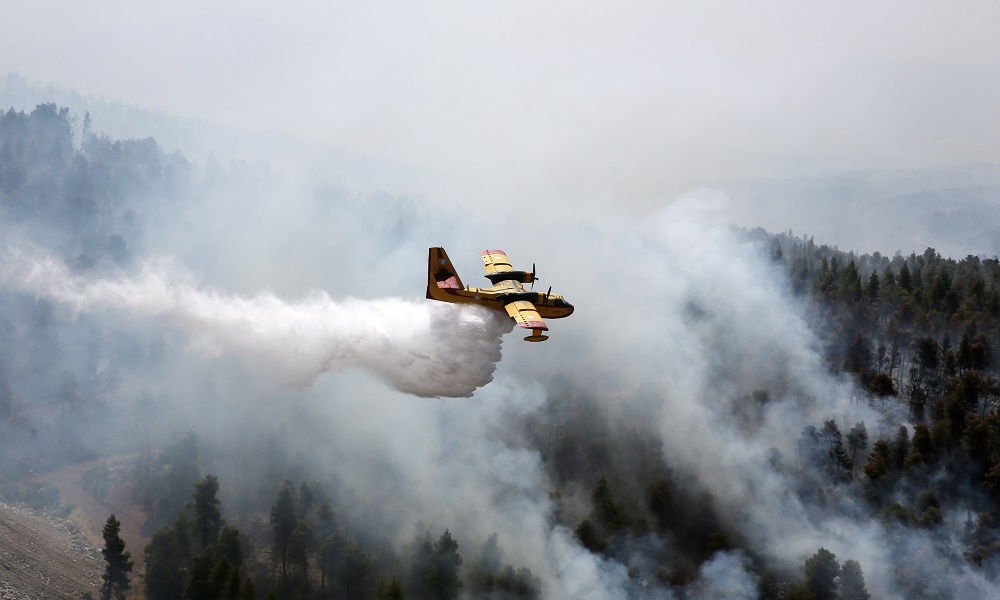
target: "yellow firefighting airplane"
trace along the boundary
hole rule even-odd
[[[551,285],[546,293],[539,293],[524,290],[521,283],[533,283],[536,279],[534,265],[531,272],[514,270],[504,252],[500,250],[486,250],[481,252],[487,277],[493,285],[487,288],[471,288],[463,285],[457,273],[443,248],[435,247],[429,249],[428,280],[426,298],[445,302],[481,305],[500,312],[506,311],[520,327],[533,330],[530,336],[524,337],[525,341],[540,342],[549,338],[541,332],[549,330],[542,318],[563,318],[573,313],[574,307],[557,294],[551,294]]]

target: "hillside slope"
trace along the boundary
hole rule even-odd
[[[79,598],[89,593],[96,597],[99,591],[102,563],[98,549],[91,546],[83,532],[67,521],[39,515],[29,510],[16,507],[0,502],[0,600],[19,600],[29,598]]]

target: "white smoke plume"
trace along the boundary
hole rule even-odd
[[[117,310],[139,318],[159,319],[188,336],[192,347],[207,356],[236,354],[282,386],[307,387],[322,373],[356,367],[370,371],[400,391],[424,397],[464,397],[490,382],[501,355],[501,336],[511,328],[508,319],[482,308],[396,298],[335,300],[321,290],[291,302],[264,291],[247,298],[197,286],[194,276],[168,258],[144,262],[133,277],[118,273],[106,278],[94,278],[73,274],[63,263],[40,251],[9,247],[0,254],[0,282],[60,304],[75,313]]]
[[[760,597],[758,586],[752,574],[748,571],[751,560],[739,551],[727,552],[723,551],[715,554],[711,560],[707,561],[700,567],[699,580],[689,586],[688,593],[691,600],[709,600],[719,598],[724,598],[732,600],[753,600]]]

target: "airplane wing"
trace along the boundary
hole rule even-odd
[[[549,329],[535,307],[531,302],[524,300],[519,300],[505,304],[505,309],[520,327],[532,330],[532,335],[523,338],[528,341],[542,341],[548,338],[541,332]]]
[[[500,250],[486,250],[481,252],[486,272],[486,277],[495,285],[506,280],[512,280],[521,283],[531,283],[536,279],[534,271],[534,266],[531,272],[527,272],[522,270],[514,270],[509,260],[504,251]]]
[[[512,271],[513,269],[504,251],[500,250],[485,250],[481,252],[486,272],[488,276],[497,273]]]

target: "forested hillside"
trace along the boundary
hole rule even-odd
[[[767,332],[777,338],[799,336],[793,323],[804,322],[820,364],[807,382],[789,364],[813,360],[750,334],[745,342],[723,327],[715,291],[678,300],[685,321],[704,347],[707,378],[727,384],[688,393],[680,379],[665,382],[672,396],[629,376],[628,366],[607,355],[608,372],[585,372],[554,363],[508,397],[487,387],[459,403],[446,399],[405,398],[421,415],[399,426],[388,401],[363,386],[308,392],[256,385],[250,368],[226,357],[192,358],[188,343],[160,323],[133,320],[26,292],[6,282],[25,248],[43,247],[75,277],[97,279],[140,273],[157,229],[184,223],[185,213],[229,186],[255,187],[247,165],[192,165],[181,153],[166,154],[153,139],[113,140],[93,133],[90,118],[44,103],[29,112],[13,109],[0,113],[0,229],[6,248],[0,272],[0,490],[3,501],[58,512],[61,498],[35,476],[83,461],[126,456],[125,467],[97,467],[85,478],[90,494],[126,498],[144,518],[143,572],[133,574],[132,595],[148,598],[542,598],[579,585],[579,597],[864,599],[886,590],[902,598],[955,598],[1000,591],[1000,381],[1000,261],[995,257],[947,258],[928,248],[923,254],[859,255],[788,233],[729,231],[763,268],[762,285],[793,309],[788,330]],[[398,214],[427,219],[414,201],[319,190],[326,216],[347,225],[328,234],[348,238],[358,218],[375,249],[357,249],[368,258],[388,255],[410,235]],[[458,477],[412,475],[371,448],[403,446],[444,431],[433,447],[400,451],[446,465],[500,455],[510,462],[475,463],[504,482],[481,507],[474,486]],[[711,410],[712,438],[687,439],[684,456],[660,420],[687,418],[681,398]],[[380,440],[353,439],[351,422],[334,422],[324,403],[351,405],[347,419],[387,434]],[[729,438],[766,451],[743,481],[730,466],[740,464]],[[222,237],[240,222],[238,205],[209,225]],[[513,529],[489,531],[498,505]],[[483,431],[484,446],[470,446],[461,429]],[[697,462],[708,447],[722,449],[715,464]],[[537,529],[546,531],[540,548],[524,542]],[[684,363],[680,352],[662,360]],[[705,256],[689,256],[696,269]]]
[[[869,439],[863,429],[852,428],[843,435],[832,421],[803,432],[800,444],[805,454],[825,468],[835,482],[849,482],[866,499],[869,518],[878,519],[885,530],[921,528],[933,531],[943,527],[943,514],[959,505],[968,510],[962,526],[962,545],[953,550],[992,581],[997,575],[998,530],[994,521],[1000,492],[1000,417],[997,413],[1000,390],[996,376],[1000,309],[1000,263],[996,257],[943,258],[931,247],[919,255],[856,255],[787,234],[770,235],[758,230],[754,234],[770,241],[773,258],[786,266],[792,291],[805,299],[811,323],[822,339],[831,370],[850,375],[857,384],[858,401],[869,403],[899,423],[898,429],[883,437]],[[949,591],[937,589],[934,581],[917,578],[899,582],[915,596]],[[858,456],[869,440],[872,452]],[[903,566],[920,559],[902,559]]]

